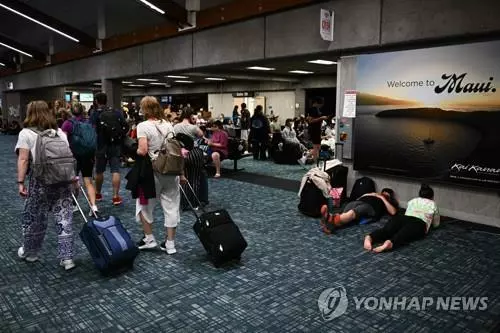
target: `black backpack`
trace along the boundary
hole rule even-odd
[[[364,177],[357,179],[354,184],[352,190],[350,194],[350,201],[352,201],[356,200],[363,195],[368,193],[372,193],[376,191],[375,187],[375,183],[371,178],[367,177]]]
[[[317,218],[321,217],[321,207],[327,203],[322,191],[318,189],[314,182],[308,179],[305,184],[301,192],[299,205],[298,206],[298,210],[304,215],[312,217]]]
[[[118,115],[117,111],[110,109],[108,109],[101,112],[99,116],[98,129],[99,135],[107,142],[113,144],[113,143],[122,144],[124,137],[128,131],[128,126],[124,119]]]

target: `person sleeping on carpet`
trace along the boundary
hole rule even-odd
[[[322,206],[321,211],[322,216],[321,225],[323,231],[328,234],[332,233],[332,229],[340,227],[357,220],[360,221],[364,219],[378,220],[385,215],[396,215],[399,205],[395,198],[395,194],[393,190],[389,188],[385,188],[379,193],[369,193],[362,196],[356,200],[348,203],[343,209],[341,214],[333,214],[333,204],[329,201],[327,201],[328,204]]]
[[[408,202],[408,206],[404,215],[394,216],[391,220],[386,223],[384,227],[377,230],[366,236],[364,240],[364,248],[368,251],[379,253],[390,250],[423,238],[427,235],[431,227],[437,228],[440,223],[440,216],[438,208],[434,200],[434,192],[432,188],[426,184],[422,184],[419,193],[419,197],[413,199]],[[380,246],[373,248],[373,243],[380,243]]]

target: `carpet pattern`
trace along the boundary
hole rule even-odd
[[[277,164],[272,161],[265,161],[255,160],[251,157],[246,157],[238,161],[238,168],[243,168],[245,172],[258,175],[270,176],[283,179],[294,180],[300,181],[305,173],[313,166],[309,165],[303,167],[298,164],[292,165]],[[233,169],[233,161],[229,160],[222,161],[222,167],[231,170]]]
[[[15,137],[0,137],[0,176],[2,235],[0,250],[0,332],[398,332],[445,332],[450,333],[495,332],[500,322],[500,236],[479,232],[472,232],[448,223],[422,241],[390,253],[378,255],[364,252],[362,248],[363,235],[380,225],[355,226],[338,230],[335,235],[327,236],[319,231],[318,222],[300,215],[296,208],[298,199],[295,193],[224,178],[210,181],[210,208],[225,207],[240,227],[249,244],[240,264],[216,270],[208,261],[191,228],[194,219],[190,212],[183,213],[177,239],[178,254],[169,256],[159,251],[143,252],[137,258],[134,270],[113,278],[100,277],[81,241],[77,238],[77,268],[67,273],[58,266],[54,227],[50,225],[39,263],[29,264],[18,260],[16,254],[20,241],[20,213],[23,201],[16,194],[14,145]],[[356,308],[352,296],[363,297],[377,296],[420,297],[461,296],[488,297],[486,311],[418,311],[414,310],[380,311]],[[346,289],[349,303],[344,315],[329,321],[322,318],[317,299],[324,290],[338,284]],[[120,217],[135,239],[141,238],[141,229],[134,219],[134,205],[127,194],[123,207],[111,208],[109,182],[106,182],[104,212]],[[157,208],[155,230],[157,239],[162,238],[161,213]],[[78,230],[83,220],[75,214],[74,231]]]

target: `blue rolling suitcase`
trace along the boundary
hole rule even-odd
[[[87,248],[93,260],[96,267],[102,274],[107,275],[116,274],[132,268],[135,259],[139,252],[138,248],[121,222],[118,218],[113,216],[104,217],[98,217],[94,212],[94,219],[89,221],[85,215],[74,194],[73,198],[85,222],[84,226],[80,232],[80,237]],[[80,189],[90,206],[88,198],[83,188]]]

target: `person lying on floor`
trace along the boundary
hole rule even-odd
[[[372,251],[372,243],[381,243],[381,245],[373,249],[373,252],[379,253],[393,249],[416,240],[422,239],[429,232],[431,225],[436,229],[440,223],[440,217],[437,205],[434,201],[434,194],[433,190],[430,186],[423,184],[420,189],[419,193],[419,197],[413,199],[409,201],[405,214],[396,216],[386,223],[384,227],[377,230],[366,236],[364,240],[364,248],[368,251]]]
[[[321,224],[322,228],[325,233],[331,233],[331,227],[336,228],[347,224],[356,220],[369,219],[374,220],[378,220],[385,215],[396,215],[399,206],[393,190],[389,188],[385,188],[379,193],[369,193],[362,196],[356,200],[348,203],[343,209],[341,214],[333,214],[333,207],[330,205],[323,205],[321,209],[322,219]]]

